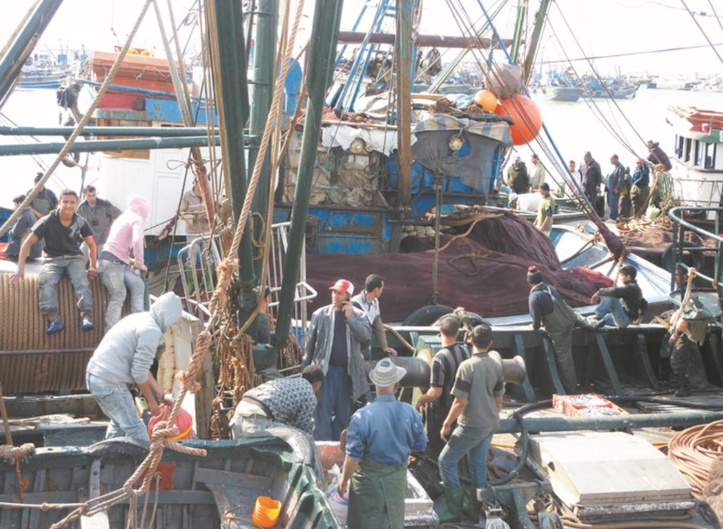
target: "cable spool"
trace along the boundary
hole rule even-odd
[[[59,312],[66,330],[51,336],[44,334],[49,321],[40,312],[38,304],[38,275],[26,274],[25,279],[15,284],[10,284],[11,273],[0,274],[0,304],[3,314],[0,320],[0,379],[3,383],[5,393],[11,395],[66,390],[85,390],[85,368],[90,357],[103,336],[104,316],[108,295],[99,278],[89,280],[94,299],[94,308],[91,315],[96,328],[90,332],[81,330],[80,315],[72,286],[67,276],[63,277],[58,286]],[[124,307],[124,315],[129,312],[128,302]]]

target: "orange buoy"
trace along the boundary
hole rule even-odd
[[[149,57],[153,56],[153,54],[151,50],[144,50],[139,54],[142,56]]]
[[[129,55],[139,55],[139,54],[138,50],[131,48],[126,52],[128,56]]]
[[[484,89],[477,92],[474,97],[474,102],[479,106],[485,111],[490,112],[494,112],[498,104],[497,96],[489,90]]]
[[[191,439],[193,431],[193,418],[190,413],[181,408],[180,407],[174,423],[178,431],[178,434],[173,436],[168,437],[168,440],[177,441]],[[157,423],[163,421],[167,421],[170,415],[171,407],[167,405],[163,405],[161,408],[161,413],[157,416],[150,418],[148,425],[149,436],[153,436],[153,430]]]
[[[514,95],[512,98],[500,100],[500,104],[495,108],[494,113],[498,115],[511,117],[513,123],[510,127],[511,134],[514,145],[522,145],[531,142],[538,134],[542,126],[542,117],[539,109],[535,103],[529,98],[521,95]]]

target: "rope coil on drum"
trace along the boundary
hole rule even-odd
[[[85,368],[92,352],[102,338],[104,315],[108,297],[107,292],[98,278],[89,281],[94,300],[92,318],[95,323],[95,330],[83,331],[80,324],[80,314],[76,305],[77,301],[68,277],[63,277],[58,286],[59,313],[66,326],[63,332],[50,336],[45,335],[47,320],[39,308],[38,275],[26,274],[24,281],[10,285],[11,273],[0,274],[0,306],[4,307],[0,325],[0,376],[6,394],[22,394],[64,390],[85,390]],[[124,314],[129,311],[126,303]]]

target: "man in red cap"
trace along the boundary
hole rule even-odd
[[[306,345],[302,368],[312,364],[320,366],[325,375],[320,398],[315,416],[314,439],[319,440],[339,440],[341,432],[347,427],[350,418],[352,402],[362,396],[368,389],[360,343],[369,341],[371,337],[371,327],[368,319],[363,311],[353,306],[350,300],[354,290],[353,284],[345,279],[339,279],[330,289],[332,303],[315,311],[312,317]]]

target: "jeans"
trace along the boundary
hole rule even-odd
[[[114,383],[108,382],[90,373],[86,373],[86,386],[104,413],[110,420],[106,433],[105,439],[123,436],[127,436],[140,441],[150,444],[150,439],[146,426],[137,413],[132,395],[126,383]]]
[[[93,307],[93,298],[87,274],[83,255],[66,255],[53,258],[46,258],[43,263],[39,275],[39,305],[41,313],[45,315],[57,314],[58,308],[57,285],[63,275],[67,273],[73,286],[78,301],[77,305],[81,312],[91,312]]]
[[[315,413],[315,426],[313,434],[315,440],[339,440],[341,431],[348,427],[351,413],[351,380],[345,367],[330,367],[322,383],[322,394]]]
[[[130,293],[130,305],[132,313],[142,312],[145,308],[145,284],[141,277],[133,272],[128,265],[106,260],[99,260],[99,272],[102,282],[109,294],[109,299],[105,317],[105,333],[121,319],[122,308],[126,297],[126,288]]]
[[[626,328],[632,321],[625,311],[620,299],[609,296],[602,296],[601,300],[595,310],[597,317],[604,320],[606,324],[620,328]]]
[[[470,478],[476,488],[485,488],[487,483],[486,468],[486,462],[493,435],[493,431],[486,427],[476,428],[468,428],[461,426],[457,426],[452,433],[438,460],[440,474],[445,488],[461,487],[457,467],[458,463],[464,456],[468,455]]]

